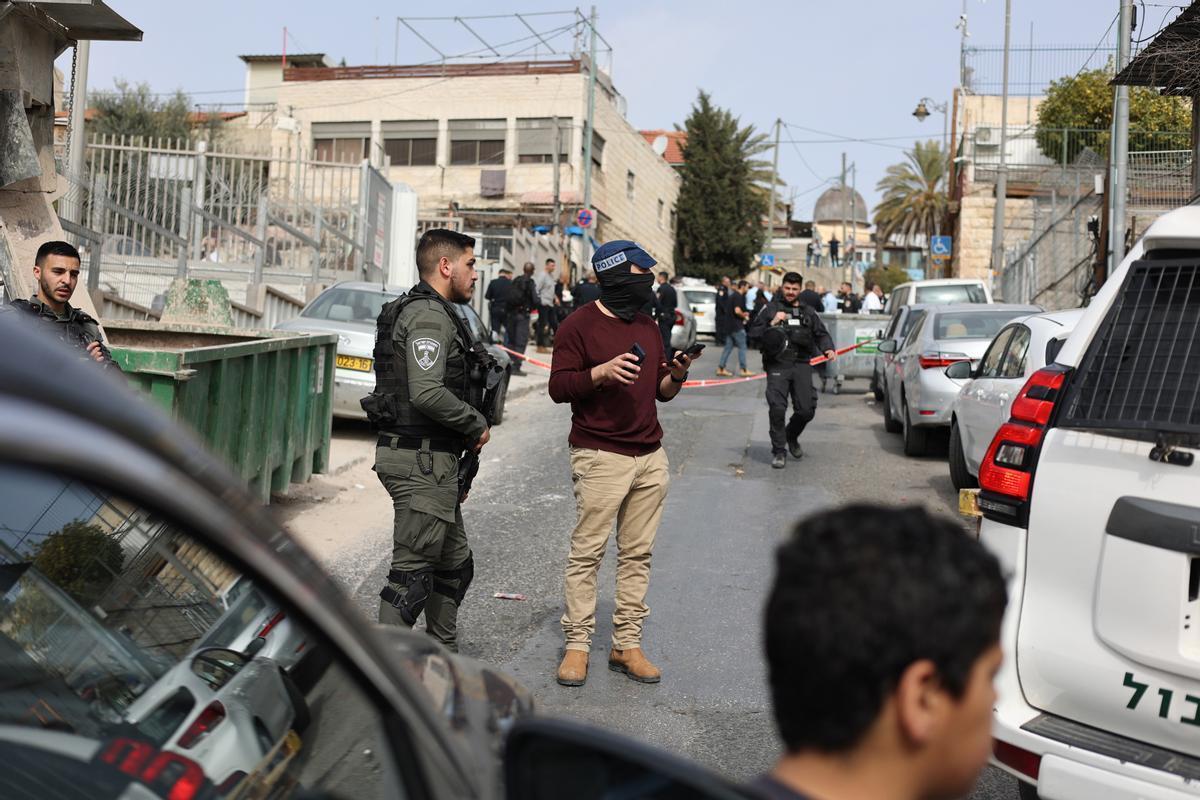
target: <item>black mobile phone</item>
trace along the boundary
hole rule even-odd
[[[636,357],[637,361],[636,362],[639,367],[642,366],[646,357],[646,353],[639,343],[635,342],[632,346],[629,352]]]
[[[683,352],[690,357],[694,357],[700,354],[706,346],[701,343],[695,343]]]

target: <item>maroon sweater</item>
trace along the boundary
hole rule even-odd
[[[572,407],[572,428],[568,441],[573,446],[598,449],[632,456],[643,455],[659,449],[663,433],[657,417],[656,399],[666,401],[658,392],[659,385],[668,372],[659,326],[649,317],[639,312],[631,323],[607,316],[592,301],[572,313],[561,323],[555,338],[549,389],[550,398],[559,403],[570,402]],[[632,386],[612,383],[596,388],[591,380],[591,369],[631,350],[636,341],[647,354],[639,377]]]

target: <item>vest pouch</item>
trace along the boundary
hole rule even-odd
[[[371,425],[378,430],[384,430],[393,429],[398,426],[399,420],[396,410],[395,396],[379,394],[373,392],[359,402],[366,414]]]

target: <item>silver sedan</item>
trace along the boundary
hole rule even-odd
[[[996,333],[1015,317],[1041,312],[1037,306],[1001,304],[963,304],[929,307],[903,341],[889,340],[880,343],[879,351],[896,355],[884,376],[884,427],[890,432],[904,432],[904,454],[911,456],[923,455],[926,451],[928,434],[931,429],[949,427],[952,418],[953,404],[962,385],[945,374],[946,367],[960,361],[978,362]]]

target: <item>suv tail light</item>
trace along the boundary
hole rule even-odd
[[[98,754],[97,759],[115,767],[128,776],[142,783],[166,800],[193,800],[205,787],[206,780],[202,770],[196,762],[173,752],[160,752],[149,743],[125,738],[115,738]]]
[[[1069,371],[1069,367],[1053,364],[1034,373],[1013,402],[1010,420],[997,431],[980,466],[979,479],[980,489],[979,506],[984,515],[998,521],[1025,525],[1034,472],[1042,441]]]
[[[212,701],[196,718],[180,737],[177,743],[180,748],[189,749],[203,739],[225,719],[226,713],[222,704],[218,701]]]
[[[269,633],[281,622],[285,619],[285,614],[283,611],[279,611],[267,622],[264,625],[258,633],[256,638],[266,638]]]
[[[962,353],[952,353],[928,352],[919,355],[919,364],[922,369],[930,369],[939,368],[943,369],[957,362],[971,360],[969,355]]]
[[[684,318],[682,312],[677,309],[674,313],[674,325],[681,326],[685,325]]]

